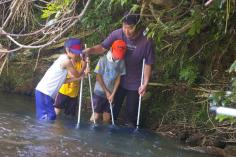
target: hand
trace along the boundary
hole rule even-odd
[[[80,80],[81,80],[85,78],[85,74],[84,73],[77,79]]]
[[[85,71],[84,69],[84,74],[87,75],[90,73],[90,67],[86,67]]]
[[[90,64],[90,60],[88,56],[85,58],[85,62],[89,64]]]
[[[108,98],[109,103],[112,103],[114,98],[114,94],[111,94]]]
[[[89,65],[90,61],[88,56],[84,61],[83,59],[83,63],[81,71],[82,71],[85,76],[86,76],[90,73],[90,69]]]
[[[144,96],[146,92],[147,85],[141,85],[138,90],[139,94],[139,95]]]
[[[89,55],[88,54],[89,48],[84,48],[86,49],[82,50],[81,56],[83,59],[84,61],[87,57],[88,58]]]
[[[105,91],[106,97],[108,100],[109,102],[109,97],[111,96],[111,92],[108,90]]]

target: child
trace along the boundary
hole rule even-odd
[[[67,83],[64,83],[61,87],[56,97],[54,108],[57,116],[60,113],[61,109],[65,109],[64,112],[67,115],[75,116],[78,104],[77,101],[79,89],[79,80]],[[79,58],[72,59],[72,63],[75,69],[79,72],[84,70],[86,66],[86,62],[82,60],[82,57],[77,57]],[[67,75],[67,78],[70,78],[70,75]]]
[[[112,47],[105,56],[101,57],[95,69],[95,73],[97,73],[96,77],[96,81],[94,91],[93,103],[94,105],[94,116],[92,115],[90,119],[92,122],[94,117],[96,122],[97,121],[98,121],[100,112],[102,115],[104,124],[105,123],[109,123],[110,121],[110,107],[109,109],[110,104],[108,103],[112,103],[115,93],[119,85],[120,81],[120,77],[121,75],[125,75],[125,64],[123,59],[125,55],[126,49],[126,43],[122,40],[117,40],[113,42]]]
[[[56,116],[53,105],[54,104],[54,100],[59,89],[64,82],[64,81],[71,82],[69,81],[74,81],[79,79],[79,77],[83,75],[83,71],[77,72],[73,65],[73,64],[71,60],[72,59],[78,58],[82,51],[82,48],[80,40],[75,38],[70,38],[65,42],[64,46],[65,50],[65,54],[60,55],[59,57],[51,66],[47,71],[41,80],[38,84],[35,91],[36,107],[36,118],[40,120],[55,120]],[[70,79],[66,79],[67,73],[69,73],[71,77]]]

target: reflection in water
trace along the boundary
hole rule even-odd
[[[34,117],[34,103],[33,99],[26,97],[23,98],[18,96],[0,94],[0,157],[58,157],[76,157],[80,156],[89,157],[137,157],[137,156],[144,157],[208,157],[205,155],[186,151],[178,149],[178,147],[176,143],[168,139],[163,139],[154,134],[146,131],[140,130],[136,132],[132,129],[119,127],[103,126],[92,127],[94,125],[82,123],[78,129],[76,129],[75,121],[70,119],[59,119],[53,123],[36,121]]]

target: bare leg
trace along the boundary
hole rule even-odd
[[[104,112],[103,115],[103,123],[105,124],[109,124],[110,123],[110,119],[111,117],[110,113],[106,112]]]
[[[94,117],[93,114],[91,115],[90,120],[92,122],[94,122],[94,119],[92,118],[95,118],[95,122],[97,122],[99,118],[99,113],[94,112]]]
[[[54,107],[54,108],[56,115],[59,115],[61,111],[61,109]]]

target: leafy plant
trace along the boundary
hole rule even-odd
[[[202,21],[203,23],[202,18],[203,17],[198,15],[201,14],[201,11],[198,9],[194,9],[196,10],[191,10],[192,15],[193,23],[191,27],[187,33],[189,36],[194,36],[200,33],[200,32],[202,25]]]
[[[180,75],[179,78],[188,82],[188,84],[192,84],[196,79],[198,75],[198,72],[197,67],[192,66],[194,65],[188,65],[190,66],[185,66],[187,67],[182,68],[179,74]]]
[[[42,13],[41,18],[48,18],[53,15],[56,14],[54,15],[59,16],[60,12],[64,12],[68,9],[65,9],[74,1],[72,0],[57,0],[55,1],[54,1],[50,3],[48,3],[46,9],[44,9],[42,10],[43,14]]]
[[[121,4],[119,5],[123,6],[128,3],[128,0],[111,0],[110,3],[111,4],[116,5],[117,4]]]
[[[233,124],[234,122],[235,124],[236,120],[234,117],[222,115],[217,115],[215,118],[218,122],[229,121]]]
[[[229,73],[232,73],[233,71],[236,72],[236,59],[232,65],[231,65],[229,69]]]

